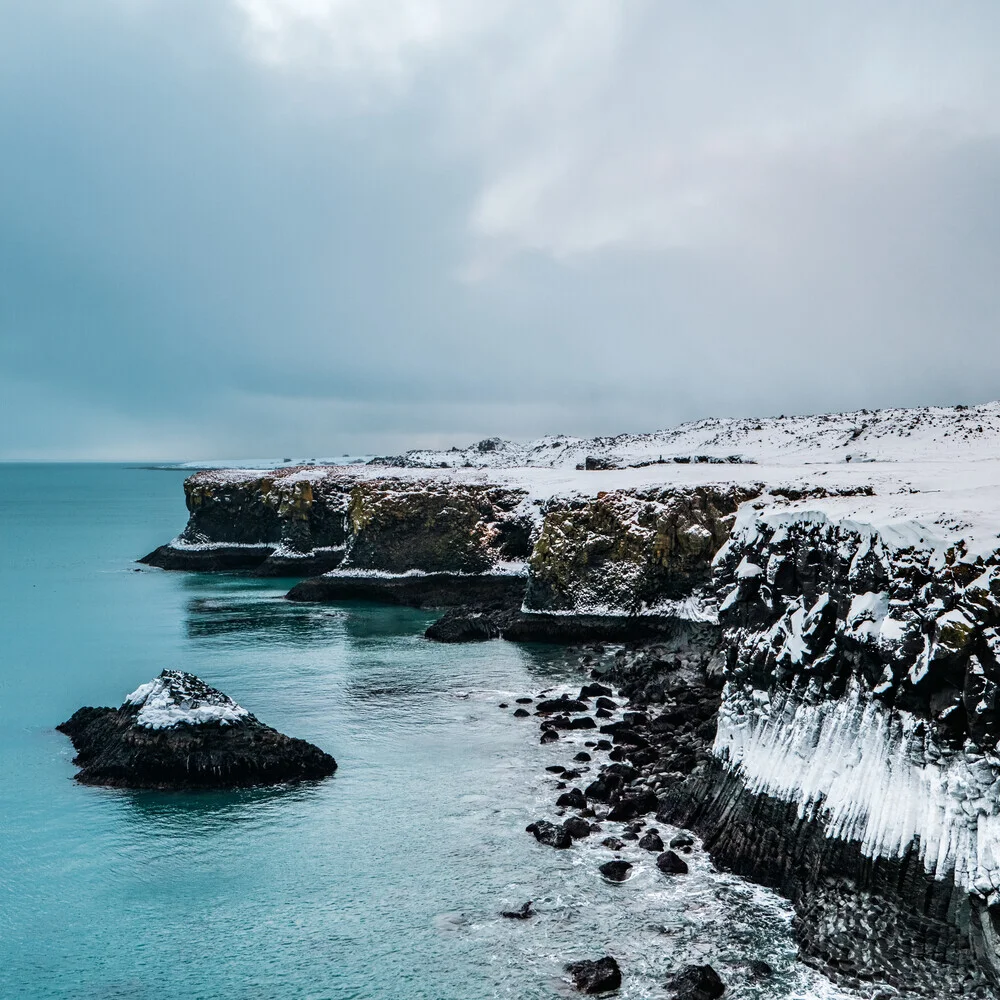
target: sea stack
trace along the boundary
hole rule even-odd
[[[57,728],[69,736],[78,754],[73,762],[81,768],[75,779],[85,784],[118,787],[171,790],[194,789],[222,789],[271,785],[323,778],[335,772],[337,765],[333,757],[306,741],[288,737],[259,721],[252,713],[193,674],[175,670],[167,670],[131,693],[120,708],[82,708]]]

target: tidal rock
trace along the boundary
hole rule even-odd
[[[650,830],[639,840],[639,847],[645,850],[658,853],[663,852],[664,848],[663,842],[657,830]]]
[[[613,882],[622,882],[626,880],[633,866],[632,863],[622,860],[613,860],[600,865],[599,870],[606,879]]]
[[[579,762],[590,762],[592,758],[591,754],[585,751],[580,751],[574,756],[573,760]]]
[[[586,819],[579,817],[572,817],[564,821],[563,826],[573,839],[580,839],[588,837],[592,832],[590,823]]]
[[[513,713],[513,717],[518,718],[526,718],[530,717],[530,713],[523,708],[517,708]]]
[[[680,849],[689,850],[694,845],[695,841],[693,836],[685,832],[681,832],[673,837],[670,841],[669,846],[674,849]]]
[[[583,994],[592,995],[608,992],[619,989],[622,981],[621,973],[617,961],[612,957],[606,956],[594,961],[584,961],[568,964],[565,969],[572,976],[575,988]]]
[[[766,979],[771,977],[775,973],[772,967],[767,961],[756,959],[749,962],[749,970],[753,978],[758,979]]]
[[[613,807],[609,814],[609,820],[627,821],[650,812],[656,811],[658,807],[658,801],[655,793],[649,790],[639,793],[622,797]]]
[[[609,696],[613,695],[613,689],[599,683],[590,683],[582,687],[579,696],[580,700],[594,697]]]
[[[135,788],[169,789],[230,788],[279,784],[326,777],[337,769],[334,758],[308,742],[288,737],[265,725],[235,701],[190,673],[167,669],[156,678],[132,692],[120,708],[82,708],[57,728],[70,737],[77,752],[74,762],[81,768],[75,779],[85,784]]]
[[[539,703],[536,708],[537,714],[587,712],[587,706],[581,701],[569,699],[567,695],[561,698],[546,700]]]
[[[533,917],[535,914],[532,908],[532,901],[529,900],[523,904],[521,908],[515,911],[501,911],[501,916],[508,919],[523,920]]]
[[[559,740],[558,732],[554,730],[545,730],[542,734],[540,741],[543,744],[555,742]]]
[[[534,835],[535,839],[540,843],[558,849],[566,849],[572,845],[572,838],[564,826],[555,824],[541,819],[527,826],[526,830]]]
[[[689,870],[687,863],[674,852],[671,850],[662,854],[657,858],[656,863],[659,870],[665,874],[670,875],[680,875],[687,874]]]
[[[606,711],[609,713],[613,711],[618,707],[616,702],[614,702],[610,697],[598,697],[594,705],[597,709]]]
[[[564,793],[557,799],[556,806],[559,808],[566,808],[581,809],[586,808],[587,802],[584,794],[579,788],[574,788],[569,791]]]
[[[602,841],[602,845],[613,851],[621,851],[625,846],[623,841],[617,837],[609,836]]]
[[[670,991],[674,1000],[718,1000],[725,992],[725,986],[715,970],[709,965],[689,966],[664,985]]]

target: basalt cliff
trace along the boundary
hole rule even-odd
[[[705,421],[657,435],[590,440],[548,439],[521,447],[491,439],[463,452],[417,452],[364,467],[202,472],[187,480],[188,527],[144,561],[164,568],[229,569],[306,578],[288,592],[292,600],[387,600],[448,609],[429,635],[442,640],[612,641],[610,676],[650,730],[622,752],[643,774],[645,808],[696,833],[717,863],[779,890],[794,903],[801,956],[843,983],[885,983],[904,996],[992,995],[1000,983],[1000,419],[1000,405],[888,411],[762,421]]]

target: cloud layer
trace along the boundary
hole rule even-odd
[[[0,0],[5,31],[0,36],[0,261],[0,457],[189,457],[289,452],[396,451],[412,445],[461,443],[479,436],[651,429],[691,417],[989,399],[1000,396],[1000,353],[994,348],[1000,301],[1000,120],[1000,10],[994,3],[845,3],[822,9],[789,2],[699,4],[648,0],[499,0],[487,5],[448,0],[101,0],[29,4]]]

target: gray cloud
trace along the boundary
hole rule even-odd
[[[1000,207],[994,195],[1000,176],[1000,11],[993,3],[842,5],[817,11],[794,3],[734,4],[507,0],[486,6],[457,0],[102,0],[32,4],[0,0],[0,185],[0,399],[0,456],[166,457],[377,450],[464,442],[477,436],[649,429],[712,413],[765,413],[1000,397],[1000,353],[993,348],[1000,295]]]

